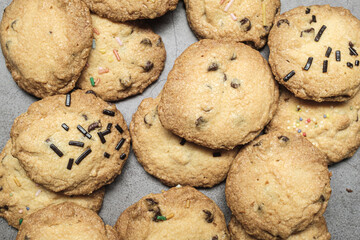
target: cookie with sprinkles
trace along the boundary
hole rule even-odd
[[[163,89],[158,109],[160,121],[165,128],[188,141],[213,149],[232,149],[238,145],[245,144],[257,136],[271,119],[277,107],[278,97],[278,87],[274,79],[267,61],[261,56],[259,52],[244,44],[231,41],[204,39],[190,46],[177,58]]]
[[[129,153],[130,147],[130,135],[123,117],[113,104],[107,103],[93,94],[78,90],[67,95],[57,95],[48,97],[31,105],[26,113],[19,116],[15,121],[11,131],[12,147],[12,155],[17,158],[31,179],[35,182],[55,192],[61,192],[67,195],[89,194],[103,186],[112,182],[120,173]],[[65,102],[69,99],[69,107]]]
[[[225,190],[226,201],[234,216],[242,225],[247,233],[259,239],[269,240],[278,239],[287,239],[292,234],[306,229],[308,225],[322,217],[326,209],[331,192],[330,183],[330,178],[325,155],[306,139],[293,133],[275,131],[259,137],[240,150],[231,167],[227,178]]]
[[[16,228],[19,228],[20,224],[27,216],[36,211],[49,205],[68,201],[73,202],[79,205],[97,212],[101,207],[105,191],[104,187],[88,196],[68,196],[50,191],[35,183],[28,177],[16,158],[11,155],[11,150],[12,148],[11,141],[8,141],[0,156],[1,161],[0,168],[0,216],[7,220],[10,225]]]
[[[107,101],[115,101],[143,92],[145,88],[158,79],[164,67],[166,55],[165,48],[160,36],[156,34],[148,27],[137,25],[133,23],[116,23],[92,14],[92,21],[94,28],[94,34],[93,45],[87,65],[76,85],[82,89],[94,91],[98,96]]]
[[[103,0],[99,1],[95,0],[82,0],[87,4],[91,11],[102,17],[104,17],[116,22],[123,22],[131,20],[144,19],[153,19],[161,16],[168,12],[176,9],[179,0],[138,0],[134,1],[122,0]]]
[[[176,239],[180,240],[197,239],[230,240],[224,216],[218,206],[210,199],[202,193],[191,187],[175,187],[163,192],[159,194],[150,194],[144,197],[139,201],[128,208],[120,215],[114,227],[118,233],[118,237],[122,240],[133,239],[141,240],[150,239]]]
[[[270,123],[267,127],[267,131],[278,130],[296,133],[307,138],[311,142],[325,154],[329,164],[336,163],[354,155],[360,144],[360,124],[359,120],[360,102],[360,93],[358,93],[351,99],[345,102],[338,103],[330,102],[319,103],[300,99],[295,97],[286,90],[281,91],[278,110]]]
[[[267,41],[267,37],[272,26],[276,15],[280,14],[280,0],[261,0],[256,1],[252,0],[214,0],[210,1],[192,0],[185,0],[187,18],[189,25],[198,38],[217,39],[223,39],[225,38],[246,43],[258,49],[263,48]]]
[[[162,126],[159,119],[157,110],[160,97],[155,99],[149,98],[143,100],[137,111],[133,116],[130,126],[130,130],[132,141],[132,146],[137,159],[148,173],[154,176],[167,185],[171,186],[182,185],[188,185],[196,187],[210,187],[224,180],[230,167],[230,165],[239,150],[236,149],[230,151],[222,150],[214,150],[199,146],[185,140],[173,134]]]
[[[294,93],[296,97],[320,102],[327,101],[346,101],[353,97],[360,89],[360,69],[358,65],[360,58],[358,54],[360,47],[360,21],[352,15],[350,11],[341,7],[332,7],[328,5],[315,5],[307,7],[298,7],[276,17],[274,26],[270,32],[269,37],[269,45],[270,51],[269,62],[276,79],[289,90]]]
[[[53,240],[54,239],[83,239],[106,240],[118,240],[116,231],[110,225],[105,225],[101,218],[93,211],[82,207],[74,203],[68,202],[59,204],[52,205],[37,211],[24,220],[20,227],[16,240],[33,239]]]
[[[5,57],[7,67],[11,73],[13,78],[20,88],[37,97],[42,98],[51,95],[67,93],[74,88],[82,70],[85,65],[90,52],[92,39],[92,29],[90,13],[86,5],[80,0],[36,0],[30,1],[18,0],[14,0],[5,10],[0,26],[0,40],[2,51]]]
[[[331,236],[327,228],[326,222],[324,217],[321,217],[320,220],[315,222],[311,224],[304,230],[300,232],[291,235],[286,239],[289,240],[307,240],[311,239],[324,240],[330,240]],[[235,217],[232,216],[228,226],[231,238],[231,240],[256,240],[256,238],[254,238],[246,233],[246,232],[242,226],[239,221],[237,221]]]

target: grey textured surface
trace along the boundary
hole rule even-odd
[[[359,163],[360,155],[359,150],[355,156],[330,168],[333,174],[331,182],[333,191],[329,205],[325,215],[332,238],[338,240],[351,240],[360,239],[360,167]],[[157,96],[164,84],[168,73],[171,69],[176,58],[191,44],[197,40],[187,23],[183,1],[180,2],[177,9],[158,19],[149,21],[155,32],[161,35],[167,51],[166,67],[159,80],[148,88],[143,94],[127,99],[116,104],[119,109],[123,114],[128,124],[142,99]],[[157,180],[146,173],[137,161],[132,152],[122,174],[112,184],[108,186],[103,206],[100,215],[107,224],[114,225],[119,215],[129,206],[137,201],[146,194],[159,192],[168,188]],[[8,139],[13,120],[27,109],[36,99],[23,91],[16,85],[6,67],[2,54],[0,54],[0,145],[2,149]],[[300,5],[329,4],[333,6],[342,6],[351,10],[354,15],[360,18],[360,0],[296,0],[282,0],[282,12],[289,10]],[[210,189],[199,189],[215,201],[223,211],[229,222],[230,212],[226,205],[224,193],[224,183]],[[15,239],[17,231],[7,225],[6,220],[0,219],[0,239]],[[3,10],[12,1],[8,0],[0,0],[0,17],[2,17]],[[261,52],[266,58],[268,55],[268,48],[266,46]],[[347,193],[346,188],[353,189],[352,193]]]

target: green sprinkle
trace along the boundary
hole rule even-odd
[[[95,86],[94,78],[92,77],[90,77],[90,81],[92,86]]]
[[[350,110],[353,110],[353,108],[354,107],[350,106]]]
[[[163,221],[167,220],[165,216],[157,216],[157,220],[159,220]]]
[[[19,225],[21,225],[23,221],[23,218],[20,218],[19,221]]]
[[[11,198],[13,195],[13,193],[12,193],[9,194]]]

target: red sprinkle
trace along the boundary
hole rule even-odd
[[[109,71],[109,69],[107,68],[103,69],[99,69],[98,73],[101,74],[108,73]]]
[[[306,137],[306,133],[304,132],[303,131],[303,136]]]
[[[120,61],[121,59],[117,50],[115,49],[114,48],[113,52],[117,60]]]
[[[309,117],[307,120],[307,123],[310,123],[311,121],[311,119]]]
[[[95,28],[93,28],[94,33],[98,35],[100,35],[100,32]]]

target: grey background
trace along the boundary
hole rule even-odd
[[[360,188],[359,163],[360,155],[359,151],[352,158],[330,167],[333,174],[331,181],[333,192],[325,215],[332,238],[337,240],[344,239],[360,239]],[[176,10],[160,18],[149,21],[154,31],[162,37],[167,51],[167,57],[165,69],[157,82],[150,86],[143,94],[127,99],[116,104],[129,125],[132,116],[140,103],[144,98],[157,96],[164,84],[168,73],[171,69],[176,58],[191,44],[198,41],[187,24],[184,5],[181,0]],[[145,172],[132,152],[122,173],[113,183],[106,188],[106,193],[102,209],[99,214],[107,224],[114,225],[119,215],[129,206],[147,194],[159,192],[167,187]],[[15,83],[5,66],[4,57],[0,53],[0,148],[2,149],[9,138],[10,129],[15,118],[27,110],[30,104],[37,100],[19,88]],[[342,6],[351,10],[354,15],[360,18],[360,0],[316,0],[282,0],[282,12],[286,11],[301,5],[328,4],[335,6]],[[230,217],[230,212],[226,205],[224,193],[224,183],[209,189],[199,189],[205,194],[215,201],[223,211],[228,222]],[[0,219],[0,239],[15,239],[17,231],[9,226],[4,219]],[[0,18],[4,10],[11,0],[0,0]],[[266,46],[261,52],[263,56],[268,57],[268,49]],[[347,193],[346,188],[353,189],[352,193]]]

